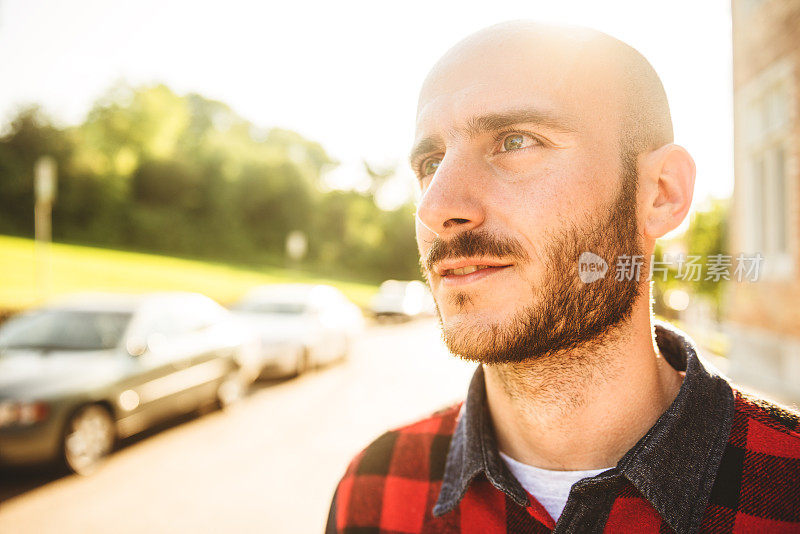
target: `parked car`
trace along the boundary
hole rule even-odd
[[[372,298],[370,309],[376,317],[412,318],[420,316],[433,314],[435,309],[434,301],[426,285],[419,280],[409,281],[387,280],[381,284],[378,293]]]
[[[261,339],[262,376],[288,376],[297,375],[315,366],[346,358],[352,342],[363,328],[363,319],[360,309],[346,298],[338,289],[328,285],[282,284],[255,287],[231,308],[235,314],[258,333]]]
[[[142,295],[91,294],[77,296],[15,316],[0,326],[0,464],[20,465],[62,460],[70,470],[83,474],[91,472],[114,447],[117,439],[142,431],[158,421],[214,403],[225,406],[237,399],[257,371],[254,365],[258,341],[231,320],[230,313],[208,297],[191,293],[161,293]]]

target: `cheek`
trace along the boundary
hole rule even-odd
[[[498,193],[493,200],[493,209],[504,226],[524,236],[530,241],[526,246],[535,246],[536,240],[550,229],[558,227],[562,222],[564,214],[569,212],[569,206],[574,200],[576,192],[569,173],[554,166],[547,166],[537,170],[536,174],[514,183],[500,183],[497,189]]]
[[[617,180],[589,162],[576,159],[571,160],[553,161],[540,167],[534,176],[525,181],[505,185],[500,205],[504,206],[508,216],[517,221],[518,226],[526,228],[526,233],[534,235],[563,228],[567,223],[583,220],[587,215],[594,216],[608,205],[608,200],[613,194]]]
[[[541,268],[548,260],[548,246],[572,226],[581,227],[586,224],[586,217],[598,215],[598,206],[604,206],[605,187],[598,183],[592,169],[585,165],[580,165],[575,162],[552,163],[538,168],[536,175],[523,182],[509,183],[499,186],[493,209],[501,227],[505,228],[511,236],[517,238],[530,255],[532,261],[520,274],[529,281],[541,280]]]

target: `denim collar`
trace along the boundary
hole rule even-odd
[[[687,336],[672,326],[659,322],[655,326],[657,344],[665,358],[675,369],[687,372],[677,397],[644,436],[621,458],[616,467],[597,476],[620,475],[628,479],[677,533],[694,532],[699,528],[731,429],[734,409],[733,392],[725,379],[708,371],[699,360],[695,346]],[[478,366],[472,380],[449,448],[442,485],[432,515],[439,517],[454,509],[466,492],[472,480],[482,473],[494,486],[523,508],[528,505],[527,492],[513,476],[499,455],[487,404],[483,368]]]

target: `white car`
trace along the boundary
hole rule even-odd
[[[260,334],[262,349],[262,376],[287,376],[298,375],[311,368],[322,364],[345,359],[355,337],[363,330],[364,322],[360,309],[346,298],[338,289],[327,285],[286,284],[278,285],[258,286],[247,293],[230,309],[243,321]]]
[[[411,318],[434,313],[434,301],[426,285],[419,280],[409,281],[387,280],[381,284],[379,291],[372,300],[370,309],[378,317],[387,316]]]

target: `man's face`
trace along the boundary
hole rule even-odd
[[[416,230],[421,260],[438,307],[445,340],[453,353],[486,363],[522,360],[588,343],[627,317],[640,285],[635,281],[618,282],[613,278],[617,256],[639,254],[636,224],[635,160],[624,163],[620,154],[620,110],[611,73],[575,61],[569,53],[537,53],[537,47],[485,40],[448,55],[428,77],[420,98],[412,166],[419,177],[422,196],[418,208]],[[578,278],[578,259],[584,251],[602,256],[610,267],[604,278],[586,285]]]

